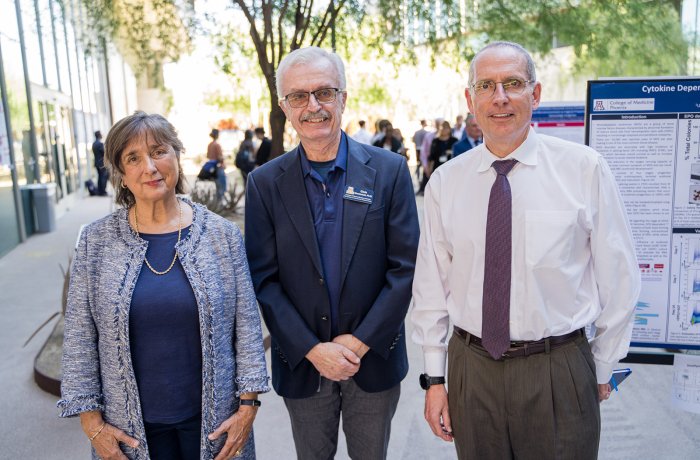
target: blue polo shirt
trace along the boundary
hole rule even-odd
[[[302,146],[298,146],[300,150],[301,165],[307,197],[312,215],[324,273],[325,285],[329,294],[331,328],[332,336],[338,336],[339,314],[339,305],[341,281],[341,265],[344,192],[346,176],[348,151],[346,134],[342,133],[339,148],[334,163],[322,162],[312,162],[308,160]]]

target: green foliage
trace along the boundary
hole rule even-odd
[[[220,32],[215,46],[221,51],[220,67],[231,73],[230,49],[238,49],[238,56],[252,57],[257,53],[262,73],[269,79],[280,60],[291,49],[312,44],[330,47],[331,16],[335,15],[336,48],[343,54],[351,57],[359,47],[365,58],[389,61],[393,65],[416,62],[416,48],[430,47],[433,62],[441,60],[455,68],[469,61],[480,47],[492,40],[508,40],[520,43],[533,52],[546,54],[559,45],[572,45],[576,54],[575,71],[598,75],[653,75],[684,74],[687,57],[687,44],[681,32],[678,0],[502,0],[486,2],[473,0],[406,0],[330,1],[316,5],[276,0],[270,2],[231,0],[243,13],[251,26]]]
[[[207,94],[204,99],[204,103],[217,108],[221,111],[231,113],[249,113],[251,109],[250,98],[242,95],[233,96],[224,95],[218,92]]]
[[[17,94],[11,84],[6,87],[7,91],[7,100],[9,108],[9,115],[12,122],[13,129],[28,129],[30,125],[29,120],[29,114],[26,96]]]
[[[502,0],[484,3],[479,15],[472,20],[473,31],[484,42],[494,40],[506,40],[518,42],[530,50],[544,54],[548,53],[556,45],[572,45],[576,54],[575,70],[597,76],[684,75],[687,58],[687,44],[683,38],[676,1],[618,0],[543,0],[524,2],[513,0]]]
[[[149,0],[145,2],[141,0],[80,0],[88,22],[88,27],[83,30],[90,31],[81,38],[88,52],[100,51],[105,41],[113,40],[131,60],[135,72],[140,75],[147,71],[147,77],[152,81],[157,83],[153,86],[163,86],[159,80],[160,68],[164,62],[177,61],[180,56],[191,49],[191,38],[195,25],[191,14],[178,6],[188,4],[171,0]]]
[[[682,35],[679,18],[680,0],[438,0],[328,0],[319,3],[283,0],[231,0],[231,6],[241,12],[247,24],[228,23],[220,18],[213,18],[215,45],[219,53],[216,61],[224,71],[235,76],[237,58],[255,56],[270,93],[271,100],[277,100],[274,75],[279,62],[288,52],[303,46],[315,45],[335,49],[343,56],[368,58],[396,71],[401,64],[418,62],[418,49],[429,50],[432,65],[440,61],[455,69],[463,68],[483,45],[496,39],[519,42],[532,52],[545,55],[558,46],[572,46],[576,56],[573,71],[593,76],[664,75],[685,75],[688,53],[687,44]],[[281,153],[285,117],[274,103],[270,118],[273,133],[273,155]],[[381,104],[388,96],[370,86],[358,92],[361,106],[374,98]]]

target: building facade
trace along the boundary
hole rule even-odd
[[[134,111],[137,106],[137,81],[130,67],[112,44],[106,44],[98,50],[88,49],[81,45],[81,38],[90,34],[82,0],[0,0],[0,147],[0,257],[35,232],[34,212],[29,185],[55,183],[57,213],[61,213],[83,192],[86,180],[96,178],[91,146],[95,131],[100,130],[106,134],[113,122]]]

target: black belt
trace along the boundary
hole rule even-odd
[[[512,358],[525,356],[542,353],[551,349],[555,349],[568,343],[585,334],[584,329],[579,329],[565,335],[551,337],[536,341],[516,341],[510,342],[510,347],[503,353],[502,358]],[[465,340],[467,345],[472,344],[484,350],[481,338],[467,332],[457,326],[454,326],[454,333]]]

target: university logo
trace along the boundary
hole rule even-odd
[[[604,105],[603,100],[597,99],[598,100],[594,100],[594,111],[604,111],[606,110]]]

